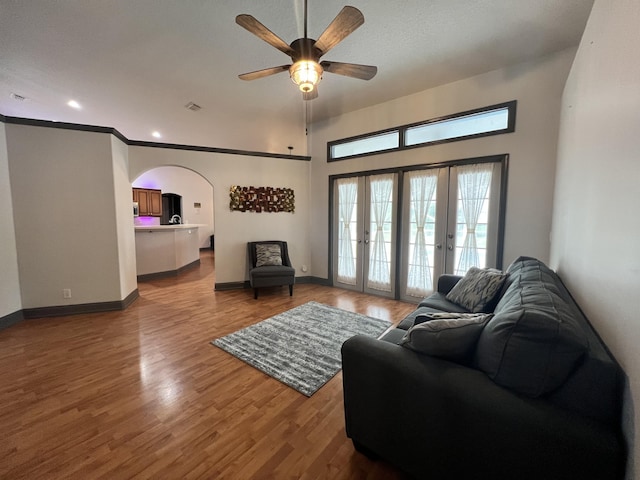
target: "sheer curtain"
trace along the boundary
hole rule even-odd
[[[385,291],[391,291],[391,278],[390,263],[387,252],[386,244],[384,236],[384,229],[385,223],[391,224],[391,215],[393,184],[393,174],[386,175],[377,175],[370,180],[371,215],[370,232],[374,235],[369,254],[370,259],[367,286],[373,289]]]
[[[409,173],[410,206],[411,224],[416,227],[412,256],[409,262],[408,269],[406,294],[411,296],[422,297],[433,289],[432,275],[425,235],[425,226],[429,210],[437,185],[437,174],[422,171]]]
[[[337,277],[340,282],[356,285],[356,259],[353,248],[352,230],[352,226],[351,222],[356,204],[357,200],[358,178],[344,178],[337,180],[339,210],[340,222],[341,228],[338,229],[338,273]]]
[[[459,167],[458,184],[461,206],[463,212],[466,231],[458,263],[454,273],[460,275],[464,275],[471,266],[480,266],[479,252],[477,247],[476,228],[484,204],[487,200],[488,191],[491,183],[492,171],[492,164],[477,164]]]

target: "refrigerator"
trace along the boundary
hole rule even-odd
[[[162,211],[161,224],[166,225],[170,224],[170,221],[173,215],[179,215],[181,219],[180,223],[184,223],[184,220],[182,220],[182,196],[174,193],[162,193]]]

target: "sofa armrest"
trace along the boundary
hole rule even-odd
[[[440,359],[419,354],[397,345],[363,336],[356,336],[343,343],[342,354],[346,433],[355,442],[417,477],[442,478],[486,478],[553,479],[557,478],[606,479],[620,478],[623,470],[623,449],[619,436],[606,426],[554,406],[545,400],[523,398],[495,384],[482,372]]]
[[[443,274],[439,276],[437,284],[437,291],[444,295],[448,294],[451,290],[463,277],[458,275],[448,274]]]

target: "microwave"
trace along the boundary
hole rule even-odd
[[[133,215],[134,217],[138,217],[139,215],[139,206],[138,202],[133,202]]]

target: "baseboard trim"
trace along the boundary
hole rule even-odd
[[[247,288],[251,288],[248,280],[243,282],[231,282],[219,283],[215,283],[214,288],[215,291],[224,291],[242,289]]]
[[[224,291],[240,289],[251,288],[249,280],[242,282],[234,282],[216,283],[214,287],[215,291]],[[323,279],[318,277],[308,276],[301,277],[295,277],[295,284],[313,284],[327,286],[332,286],[332,282],[327,279]]]
[[[325,286],[333,286],[331,281],[330,280],[312,276],[308,276],[304,277],[296,277],[296,283],[305,284],[313,284]]]
[[[139,296],[139,292],[137,288],[124,299],[119,301],[101,302],[81,304],[57,306],[41,307],[22,310],[24,319],[30,319],[50,317],[65,316],[80,314],[105,312],[108,311],[123,310],[132,304]]]
[[[136,289],[129,294],[125,299],[121,300],[122,306],[121,310],[123,310],[127,308],[139,298],[139,291],[137,287]]]
[[[176,276],[185,271],[201,264],[200,258],[196,260],[175,270],[166,271],[147,274],[139,275],[137,277],[137,282],[142,282],[154,280],[169,277]]]
[[[7,328],[23,320],[24,318],[23,310],[20,310],[4,316],[0,318],[0,330]]]

